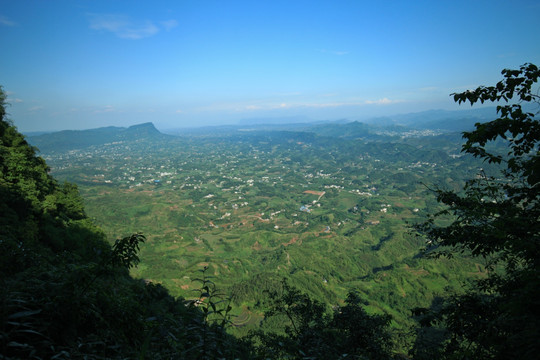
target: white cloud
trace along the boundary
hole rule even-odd
[[[169,31],[177,26],[178,26],[178,22],[176,20],[172,19],[171,20],[161,21],[160,23],[163,27],[165,30]]]
[[[13,21],[12,21],[6,17],[2,15],[0,15],[0,25],[7,26],[13,26],[18,25]]]
[[[246,110],[261,110],[284,109],[312,108],[320,108],[318,109],[327,108],[345,107],[354,106],[360,106],[365,105],[364,103],[352,102],[337,102],[329,103],[307,102],[298,102],[296,103],[280,103],[268,104],[261,106],[252,105],[248,105],[243,108]]]
[[[321,108],[339,107],[346,106],[352,106],[359,105],[361,104],[353,103],[314,103],[312,104],[305,104],[303,105],[304,107]]]
[[[101,108],[94,110],[94,113],[107,113],[116,111],[114,107],[110,105],[107,105],[102,108]]]
[[[365,101],[365,104],[385,105],[386,105],[405,102],[402,100],[391,100],[385,97],[381,99],[373,101],[374,100],[369,100]]]
[[[111,32],[119,38],[136,40],[150,37],[156,35],[161,29],[170,30],[178,25],[177,20],[168,20],[159,22],[159,26],[150,20],[140,21],[134,20],[129,17],[124,15],[106,14],[89,14],[90,28],[95,30]]]
[[[196,112],[219,111],[248,112],[265,111],[286,110],[317,109],[346,108],[363,107],[370,105],[386,105],[406,102],[403,100],[391,100],[387,98],[383,98],[379,100],[370,100],[366,101],[358,99],[351,99],[348,101],[308,101],[275,101],[261,100],[248,103],[216,103],[196,109]],[[328,96],[337,96],[337,94],[328,94]]]

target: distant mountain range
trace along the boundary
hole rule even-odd
[[[483,122],[491,120],[496,117],[496,107],[486,107],[484,108],[451,111],[447,110],[430,110],[422,112],[406,114],[402,114],[386,117],[374,118],[364,121],[367,123],[380,126],[385,126],[394,125],[407,127],[412,129],[433,130],[460,131],[464,131],[471,130],[476,122]]]
[[[461,126],[456,124],[456,120],[460,120],[458,123],[467,127],[474,124],[474,120],[485,121],[493,119],[496,114],[496,108],[492,106],[488,107],[459,110],[430,110],[419,112],[378,117],[362,118],[356,119],[356,121],[372,125],[383,126],[397,125],[409,127],[415,129],[421,128],[432,129],[436,129],[462,130]],[[300,116],[296,117],[255,118],[247,119],[241,119],[237,124],[243,126],[268,126],[291,125],[304,126],[308,124],[334,123],[341,124],[355,121],[344,119],[337,120],[319,121]]]
[[[67,130],[27,137],[28,141],[42,152],[65,151],[76,149],[81,149],[97,145],[103,145],[108,143],[139,140],[143,138],[150,139],[167,139],[172,136],[163,134],[157,130],[151,122],[131,126],[127,128],[119,127],[104,127],[95,129],[83,130]]]
[[[475,109],[455,111],[437,110],[367,119],[361,122],[344,120],[306,122],[303,117],[301,121],[291,123],[281,119],[272,119],[268,118],[250,122],[244,121],[236,125],[211,126],[202,128],[189,128],[170,130],[166,134],[159,132],[151,122],[127,127],[105,127],[87,130],[67,130],[37,135],[28,134],[27,138],[30,143],[45,153],[66,151],[117,142],[148,140],[169,140],[177,136],[204,136],[225,135],[233,133],[248,132],[287,131],[312,133],[321,136],[337,137],[341,138],[373,140],[378,139],[382,136],[398,136],[407,132],[429,130],[438,133],[457,133],[472,130],[475,123],[488,121],[496,118],[496,109],[492,107]],[[287,117],[288,121],[294,120]]]

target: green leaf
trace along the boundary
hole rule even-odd
[[[9,320],[18,319],[16,318],[26,317],[41,313],[43,311],[40,309],[38,310],[31,310],[18,312],[14,314],[9,315],[8,318]]]

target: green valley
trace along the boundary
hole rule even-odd
[[[216,284],[232,297],[236,307],[238,325],[257,322],[265,308],[265,294],[286,278],[297,288],[330,305],[342,304],[349,290],[357,290],[367,302],[370,312],[392,314],[396,327],[406,331],[411,324],[410,309],[428,305],[448,288],[458,291],[469,279],[482,276],[485,265],[466,258],[430,260],[420,256],[425,241],[411,234],[410,225],[425,219],[425,215],[438,209],[437,201],[428,187],[461,188],[464,179],[478,172],[480,164],[471,158],[459,155],[458,134],[444,133],[434,136],[432,131],[409,133],[404,130],[388,135],[379,129],[363,126],[351,127],[354,123],[297,128],[245,129],[238,127],[222,133],[211,128],[198,134],[167,136],[159,133],[151,124],[139,125],[151,130],[132,137],[113,139],[107,143],[68,149],[50,147],[43,154],[57,179],[78,183],[88,213],[111,239],[140,231],[149,239],[141,248],[141,264],[131,272],[133,276],[162,284],[177,296],[195,297],[193,280],[203,266],[208,266]],[[52,134],[30,139],[38,146]],[[244,333],[249,329],[237,327],[237,332]],[[353,138],[350,131],[359,129]]]

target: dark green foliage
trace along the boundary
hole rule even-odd
[[[335,337],[333,340],[336,345],[336,350],[342,354],[348,354],[351,356],[363,356],[370,359],[385,359],[390,357],[392,346],[392,337],[389,328],[391,316],[387,314],[383,315],[369,315],[362,307],[364,304],[358,293],[354,292],[350,292],[345,302],[346,305],[334,310],[334,315],[330,327],[335,329]]]
[[[241,347],[238,342],[232,341],[230,337],[225,330],[232,324],[230,312],[232,308],[230,304],[231,300],[224,295],[215,285],[210,276],[206,274],[208,268],[204,267],[201,271],[202,277],[192,280],[200,283],[200,288],[193,290],[198,293],[198,299],[190,303],[201,311],[202,315],[196,323],[189,328],[198,338],[198,344],[192,348],[186,353],[198,359],[215,359],[239,357],[241,353]],[[248,352],[243,355],[248,357],[249,348],[245,347],[243,350]]]
[[[116,240],[112,248],[112,252],[111,261],[113,266],[122,266],[128,269],[137,265],[140,260],[138,256],[138,253],[140,249],[139,244],[146,240],[143,234],[133,234],[131,236]]]
[[[323,303],[312,299],[307,295],[292,287],[284,280],[280,291],[269,293],[270,309],[265,312],[265,317],[261,329],[252,334],[254,341],[259,344],[260,357],[303,359],[336,359],[347,358],[390,359],[392,346],[391,335],[389,328],[391,317],[387,315],[369,315],[363,308],[363,304],[357,293],[351,292],[345,301],[345,306],[339,306],[330,312]],[[265,322],[271,322],[274,317],[280,318],[287,324],[283,332],[265,331]]]
[[[434,256],[451,256],[457,252],[469,254],[487,260],[488,276],[475,282],[467,294],[453,296],[438,308],[424,313],[423,324],[442,326],[444,334],[436,348],[448,358],[534,359],[540,352],[540,311],[540,191],[540,123],[533,113],[526,112],[521,108],[523,103],[533,102],[538,104],[540,98],[532,87],[540,75],[540,71],[534,64],[525,64],[518,70],[503,70],[504,79],[492,87],[480,87],[475,90],[453,95],[457,102],[509,101],[515,97],[518,102],[496,107],[500,118],[483,124],[477,124],[475,131],[464,133],[466,141],[462,150],[489,163],[499,164],[502,170],[498,175],[492,176],[482,173],[467,182],[462,192],[436,190],[437,199],[447,207],[416,228],[430,240]],[[489,148],[488,144],[500,139],[507,142],[507,153],[496,153]],[[419,346],[414,350],[418,355],[426,350]]]

